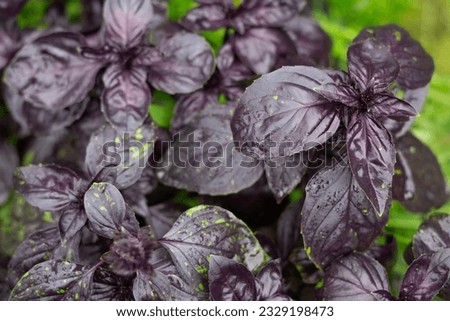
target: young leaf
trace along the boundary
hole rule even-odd
[[[354,42],[358,42],[367,39],[374,39],[381,43],[388,48],[393,57],[397,60],[400,67],[399,73],[396,80],[403,88],[414,89],[422,87],[428,84],[431,80],[432,75],[434,71],[434,63],[432,58],[417,41],[412,38],[407,31],[395,24],[389,24],[383,26],[366,28],[361,31],[359,35],[355,38]]]
[[[144,39],[146,33],[152,19],[153,11],[151,0],[106,0],[103,9],[103,15],[105,34],[105,39],[108,45],[110,45],[120,50],[125,51],[140,44]]]
[[[301,228],[305,246],[312,260],[321,267],[325,267],[335,259],[356,249],[365,250],[370,246],[387,222],[388,217],[387,213],[388,207],[381,217],[376,213],[362,190],[357,183],[349,167],[336,162],[333,167],[322,169],[310,180],[306,188],[306,196],[302,212]]]
[[[215,301],[256,301],[257,296],[255,280],[251,272],[243,265],[231,259],[224,257],[212,255],[210,261],[210,267],[208,273],[209,283],[209,287],[212,299]]]
[[[115,273],[122,276],[131,276],[138,271],[147,274],[152,274],[153,272],[152,266],[149,263],[152,253],[156,243],[150,227],[148,226],[139,230],[139,231],[136,237],[128,234],[121,234],[116,236],[113,243],[110,248],[110,251],[102,256],[102,260],[110,265],[111,270]]]
[[[313,90],[322,84],[334,82],[332,78],[326,73],[318,69],[304,66],[284,67],[276,71],[261,77],[250,86],[240,100],[232,122],[232,127],[234,138],[239,144],[241,151],[247,154],[254,155],[260,158],[269,157],[289,156],[307,150],[323,143],[336,132],[340,123],[338,110],[335,103],[331,103]]]
[[[82,101],[94,86],[96,74],[102,66],[101,62],[86,59],[79,53],[78,49],[86,44],[84,38],[79,34],[61,32],[42,37],[24,46],[17,54],[6,71],[4,82],[15,92],[19,93],[24,100],[37,107],[53,110],[59,110]]]
[[[202,87],[211,76],[214,70],[214,59],[212,51],[208,43],[201,37],[197,35],[189,33],[177,33],[171,37],[163,40],[158,44],[157,49],[159,50],[160,56],[158,60],[149,66],[149,74],[148,78],[153,87],[170,94],[182,94],[194,92]]]
[[[63,209],[72,203],[77,203],[84,188],[84,183],[74,172],[67,168],[61,167],[54,165],[41,166],[31,165],[32,166],[22,167],[17,170],[17,189],[31,205],[39,208],[44,211],[57,211]]]
[[[352,116],[347,132],[347,148],[351,169],[358,184],[364,192],[373,206],[378,215],[382,215],[386,208],[389,200],[394,171],[395,157],[395,149],[389,132],[377,121],[373,119],[365,113],[358,112]]]
[[[126,213],[126,204],[119,190],[109,183],[94,183],[84,196],[84,204],[87,216],[91,226],[95,233],[107,238],[113,238],[114,234],[122,231],[122,226]]]
[[[372,40],[367,40],[355,43],[348,48],[348,67],[351,78],[356,81],[356,83],[360,91],[363,92],[366,88],[373,87],[379,92],[386,89],[391,83],[395,81],[399,73],[400,69],[399,65],[394,57],[390,53],[388,48]]]
[[[105,88],[102,98],[102,109],[110,124],[116,128],[124,132],[132,132],[138,129],[144,122],[147,116],[148,110],[151,100],[151,93],[146,81],[147,74],[144,69],[134,68],[129,68],[119,65],[110,65],[103,76],[103,81]]]
[[[417,258],[409,267],[405,275],[401,287],[400,296],[400,300],[417,301],[431,300],[444,286],[448,280],[450,275],[450,248],[439,250],[433,254],[424,254]]]
[[[263,167],[252,159],[238,152],[233,144],[230,125],[233,108],[231,104],[225,105],[214,104],[209,106],[195,117],[192,122],[183,127],[180,132],[175,138],[175,142],[170,146],[164,155],[162,165],[157,171],[160,182],[166,185],[208,195],[224,195],[236,193],[254,184],[261,176],[263,172]]]
[[[180,274],[185,281],[200,293],[207,291],[206,287],[205,289],[211,254],[235,259],[245,264],[251,272],[264,262],[264,252],[251,230],[231,213],[219,207],[200,205],[185,212],[179,217],[170,231],[160,240],[160,244],[168,250]]]
[[[382,265],[369,256],[358,253],[354,253],[340,259],[335,260],[326,272],[324,281],[323,294],[325,300],[340,301],[338,300],[353,301],[376,301],[390,299],[389,286],[387,274]]]
[[[10,300],[14,301],[48,300],[56,301],[81,300],[85,301],[89,300],[91,292],[93,276],[95,269],[59,260],[51,260],[39,264],[35,266],[22,277],[11,293]]]

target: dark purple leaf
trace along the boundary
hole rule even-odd
[[[234,50],[237,56],[242,62],[244,65],[257,74],[265,74],[273,70],[278,59],[287,56],[296,54],[296,49],[293,43],[289,37],[283,30],[266,28],[252,28],[242,35],[235,34],[232,41]]]
[[[255,301],[257,297],[257,293],[255,280],[251,272],[243,265],[231,259],[224,257],[212,255],[210,261],[210,267],[208,272],[209,282],[209,287],[212,299],[215,301]]]
[[[0,163],[0,205],[4,203],[8,198],[12,189],[13,185],[14,171],[19,165],[19,158],[15,149],[7,143],[0,140],[0,153],[2,159]]]
[[[181,131],[184,126],[190,123],[195,123],[194,120],[199,115],[197,114],[201,112],[206,109],[208,105],[214,104],[217,105],[217,95],[212,92],[204,90],[200,90],[188,95],[184,95],[179,98],[176,103],[173,116],[171,122],[171,131],[175,134]]]
[[[320,26],[317,21],[310,17],[302,16],[297,15],[292,19],[287,22],[284,26],[285,29],[297,48],[297,52],[301,55],[313,59],[318,65],[327,65],[332,43],[330,38]]]
[[[302,154],[296,154],[290,157],[283,157],[266,160],[264,165],[268,186],[279,203],[287,196],[291,193],[294,188],[300,183],[307,170],[306,158],[305,160]]]
[[[296,67],[286,67],[261,77],[250,86],[240,100],[232,122],[233,138],[238,141],[241,151],[247,154],[255,155],[260,158],[268,157],[289,156],[312,148],[325,142],[335,133],[339,126],[339,109],[312,89],[326,83],[333,82],[333,79],[324,72],[315,68],[303,66]]]
[[[85,301],[89,300],[92,289],[92,281],[95,268],[90,268],[80,265],[59,260],[51,260],[39,264],[35,266],[22,277],[11,293],[10,300],[15,301],[49,300],[54,301],[72,301],[81,300]]]
[[[389,132],[377,121],[373,119],[366,113],[359,112],[353,115],[347,129],[347,148],[351,169],[354,175],[356,181],[372,204],[379,217],[383,214],[387,206],[390,195],[394,171],[395,157],[395,149]]]
[[[138,271],[146,274],[150,274],[153,272],[152,267],[149,263],[153,250],[156,244],[150,227],[145,227],[138,231],[137,237],[127,234],[123,234],[116,236],[109,252],[108,252],[102,256],[102,261],[106,262],[114,273],[123,276],[131,276]]]
[[[401,151],[397,149],[396,160],[393,181],[392,190],[393,198],[401,202],[412,199],[415,193],[415,184],[413,178],[413,174],[408,162]]]
[[[203,5],[195,8],[189,11],[183,18],[181,24],[189,30],[196,32],[204,30],[215,30],[227,26],[227,10],[222,5],[218,4],[213,4],[209,5]]]
[[[175,141],[165,153],[162,164],[157,172],[160,182],[166,185],[208,195],[224,195],[236,193],[254,184],[261,176],[264,168],[256,161],[238,152],[233,144],[230,124],[234,108],[231,104],[225,105],[216,104],[207,106],[191,123],[184,126],[179,134],[175,136]]]
[[[442,289],[449,278],[450,274],[450,248],[439,250],[433,254],[424,254],[417,258],[409,267],[405,275],[401,286],[400,295],[400,300],[415,301],[422,301],[431,300]]]
[[[10,286],[14,286],[24,274],[37,264],[49,260],[52,256],[53,252],[60,244],[60,235],[57,227],[51,227],[45,229],[39,230],[28,236],[25,239],[17,248],[13,256],[8,265],[8,272],[7,279]]]
[[[337,102],[343,104],[348,107],[354,108],[356,109],[360,107],[360,101],[359,97],[360,95],[355,88],[351,86],[346,84],[334,83],[328,83],[315,88],[315,91],[330,101]]]
[[[39,108],[23,100],[21,96],[16,92],[13,91],[9,86],[5,85],[3,93],[6,102],[12,117],[21,127],[21,135],[27,135],[40,133],[41,134],[53,133],[68,127],[80,118],[86,109],[88,101],[87,100],[61,109],[52,110]]]
[[[409,103],[390,94],[379,94],[374,96],[370,104],[369,109],[371,113],[377,116],[382,116],[395,117],[399,121],[407,121],[411,117],[416,116],[416,111],[414,107],[409,104]]]
[[[87,217],[85,212],[81,207],[70,207],[63,210],[60,217],[59,222],[59,230],[61,237],[62,241],[64,242],[73,237],[80,232],[85,225],[87,221]]]
[[[274,261],[271,261],[260,270],[256,276],[256,280],[257,296],[258,300],[263,301],[269,301],[290,300],[290,298],[283,294],[283,290],[282,275],[280,261],[279,259]]]
[[[170,94],[177,94],[190,93],[195,91],[202,87],[212,75],[214,67],[214,59],[213,54],[209,45],[203,38],[197,35],[188,33],[177,33],[171,37],[163,40],[158,44],[157,48],[160,54],[159,60],[150,65],[148,78],[153,87]]]
[[[6,21],[7,20],[12,19],[18,14],[22,7],[27,1],[28,0],[0,0],[0,19],[2,23]]]
[[[412,250],[416,258],[423,254],[428,254],[436,252],[442,249],[449,248],[450,246],[450,215],[444,214],[439,214],[432,216],[421,224],[417,232],[414,237],[412,245]]]
[[[110,124],[123,131],[134,131],[140,127],[144,122],[147,116],[148,110],[151,100],[151,93],[146,81],[147,74],[144,69],[132,68],[127,69],[124,65],[110,65],[103,76],[103,81],[105,88],[102,98],[102,109]]]
[[[21,33],[15,25],[7,24],[4,26],[0,26],[0,70],[3,70],[7,65],[16,52],[21,46]],[[0,17],[2,10],[0,8]]]
[[[115,274],[108,270],[102,269],[98,269],[94,276],[94,282],[91,297],[90,299],[93,301],[134,301],[132,290],[133,282],[132,278],[127,278],[121,277]]]
[[[386,269],[390,268],[395,261],[397,256],[397,241],[393,235],[384,235],[379,244],[378,241],[372,245],[366,253],[366,254],[370,255],[383,265]]]
[[[399,73],[400,69],[399,65],[396,60],[391,54],[388,48],[377,42],[370,40],[366,40],[361,42],[355,43],[348,48],[348,67],[351,78],[355,81],[360,91],[363,92],[368,88],[373,88],[377,93],[388,88],[391,83],[395,81]]]
[[[296,13],[297,0],[281,0],[277,1],[269,0],[245,0],[238,8],[236,12],[236,16],[234,19],[233,24],[237,31],[243,33],[247,27],[280,27],[287,21],[293,17]]]
[[[263,230],[259,230],[255,232],[255,235],[258,241],[268,256],[268,257],[273,258],[279,258],[280,256],[280,251],[277,245],[275,240],[274,235],[272,235],[273,230],[269,228],[269,229],[265,231]]]
[[[412,90],[405,90],[405,92],[402,99],[414,107],[417,116],[420,113],[424,106],[425,101],[429,90],[429,85],[416,89]],[[416,119],[415,117],[411,117],[408,121],[404,122],[400,122],[394,119],[386,118],[382,119],[383,126],[387,128],[396,138],[400,138],[407,133],[413,124]]]
[[[147,195],[156,189],[158,185],[158,182],[154,168],[150,166],[146,166],[139,180],[131,186],[121,191],[122,194],[127,204],[137,213],[141,215],[145,216],[148,211],[147,200]]]
[[[303,200],[290,204],[282,213],[278,221],[277,226],[277,241],[279,248],[281,252],[281,257],[283,261],[287,260],[287,259],[294,248],[298,240],[300,240],[301,220],[301,213],[303,205]]]
[[[72,203],[77,203],[84,189],[84,183],[72,170],[54,165],[49,165],[45,166],[39,165],[33,165],[19,168],[16,173],[17,179],[17,189],[25,198],[28,203],[44,211],[57,211],[63,209]]]
[[[169,201],[164,203],[149,207],[148,211],[145,217],[147,224],[152,227],[155,234],[155,238],[159,239],[165,235],[171,228],[175,222],[178,218],[186,209],[185,207]]]
[[[145,274],[138,272],[133,284],[133,296],[136,301],[171,301],[171,287],[170,282],[167,276],[160,272],[155,272],[150,275]]]
[[[24,46],[15,57],[5,74],[5,83],[15,92],[19,93],[23,99],[37,107],[53,110],[62,109],[82,101],[93,87],[98,70],[102,67],[102,63],[82,57],[78,49],[86,44],[82,35],[71,33],[55,33],[50,35],[39,38],[31,43]]]
[[[326,272],[324,282],[323,294],[325,300],[330,300],[335,301],[339,300],[352,301],[374,301],[385,300],[386,296],[384,293],[389,293],[389,287],[387,275],[382,265],[372,258],[363,254],[355,253],[334,261]]]
[[[435,156],[431,150],[410,133],[409,133],[398,139],[396,143],[400,157],[400,161],[403,168],[399,168],[402,172],[398,174],[399,177],[395,183],[400,184],[400,191],[397,191],[397,195],[406,209],[415,212],[427,213],[434,208],[438,208],[445,204],[449,199],[449,193],[447,187],[446,181],[439,164]],[[399,185],[395,187],[398,189]]]
[[[430,82],[434,69],[434,63],[432,58],[423,48],[420,43],[413,39],[407,31],[395,24],[390,24],[382,26],[363,29],[353,42],[362,41],[366,39],[374,39],[386,46],[390,51],[393,57],[397,60],[400,67],[399,74],[396,80],[403,88],[412,89],[416,89],[425,86]]]
[[[311,259],[321,267],[325,267],[335,259],[356,249],[365,250],[370,246],[387,222],[388,217],[387,212],[390,206],[386,206],[385,212],[379,217],[357,183],[349,167],[345,164],[335,163],[333,167],[322,169],[310,180],[306,188],[306,196],[302,212],[301,228],[305,247]]]
[[[225,208],[229,210],[248,224],[255,228],[274,224],[281,213],[289,203],[286,199],[280,204],[277,203],[267,185],[266,179],[263,175],[254,185],[236,194],[232,194],[225,196],[210,198],[205,201],[205,203],[211,203]]]
[[[195,0],[200,4],[204,4],[208,5],[213,4],[219,4],[226,8],[228,7],[232,7],[233,5],[233,1],[231,0]]]
[[[177,270],[168,252],[163,248],[158,248],[153,254],[150,263],[154,270],[153,273],[145,275],[138,273],[138,277],[141,276],[141,280],[133,288],[135,296],[142,297],[143,300],[185,301],[189,301],[198,300],[203,301],[208,299],[209,293],[207,294],[197,292],[181,279]],[[148,280],[147,285],[142,282],[144,279]]]
[[[103,15],[106,43],[123,51],[136,46],[143,42],[148,28],[152,19],[153,11],[151,0],[106,0],[103,9]]]
[[[122,232],[123,228],[122,225],[126,215],[126,204],[119,190],[109,183],[94,183],[84,195],[84,204],[87,216],[91,227],[95,233],[107,238],[113,238],[116,232]]]
[[[135,236],[139,234],[140,229],[140,225],[138,219],[137,221],[136,215],[132,208],[127,205],[126,207],[126,211],[125,218],[122,224],[123,228],[130,234]]]
[[[90,141],[87,147],[86,158],[86,164],[88,173],[93,177],[97,176],[112,183],[119,189],[125,189],[137,183],[141,177],[145,169],[149,156],[153,152],[154,142],[156,139],[156,129],[153,124],[146,124],[130,133],[123,133],[109,126],[103,126],[92,134]]]
[[[233,258],[246,265],[251,272],[262,264],[264,259],[264,252],[253,234],[248,227],[231,213],[219,207],[200,205],[183,213],[174,224],[172,228],[160,241],[161,245],[168,250],[176,266],[179,273],[186,282],[200,293],[206,292],[206,283],[209,266],[209,258],[213,255],[219,255],[229,258]]]
[[[233,45],[229,41],[222,46],[222,47],[218,55],[217,60],[217,68],[222,76],[227,79],[238,82],[240,81],[252,79],[254,77],[254,73],[247,68],[238,58],[235,53]]]

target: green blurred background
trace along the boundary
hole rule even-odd
[[[436,70],[425,107],[413,128],[414,133],[435,152],[448,181],[450,177],[450,38],[450,0],[311,0],[310,4],[313,14],[333,40],[333,64],[346,69],[346,52],[349,44],[363,27],[395,22],[408,30],[426,49],[435,58]],[[402,255],[404,249],[410,241],[418,226],[426,217],[406,212],[398,203],[394,203],[386,230],[396,236],[399,246],[397,261],[390,274],[395,288],[406,268]],[[43,16],[50,0],[30,0],[23,10],[19,18],[20,27],[45,27]],[[165,127],[169,125],[172,111],[173,101],[164,94],[156,95],[152,107],[152,115],[157,123]],[[10,215],[13,204],[0,208],[0,253],[11,231],[23,232],[23,228],[15,227]],[[169,17],[175,21],[196,4],[191,0],[170,0]],[[67,11],[71,22],[77,21],[81,13],[80,0],[67,0]],[[208,33],[204,34],[216,49],[223,35],[219,30],[217,33]],[[438,211],[450,213],[450,202]]]

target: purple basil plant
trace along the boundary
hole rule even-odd
[[[183,300],[244,301],[331,300],[425,300],[450,298],[450,215],[439,212],[426,217],[403,255],[409,266],[396,285],[387,278],[399,249],[395,238],[386,227],[394,199],[410,211],[426,214],[450,200],[445,178],[433,152],[413,135],[410,128],[423,107],[434,70],[434,60],[406,30],[394,24],[364,28],[347,48],[347,70],[339,70],[330,65],[331,39],[310,14],[306,0],[196,0],[178,21],[171,20],[166,0],[112,0],[80,1],[83,20],[72,24],[61,0],[50,1],[45,16],[47,28],[39,30],[20,29],[16,19],[26,1],[0,1],[0,67],[3,73],[2,99],[8,111],[0,111],[0,214],[6,211],[25,227],[22,237],[5,254],[0,246],[0,299],[18,300],[99,301]],[[170,125],[162,125],[151,112],[161,104],[170,118]],[[220,39],[211,40],[211,32],[218,32]]]

